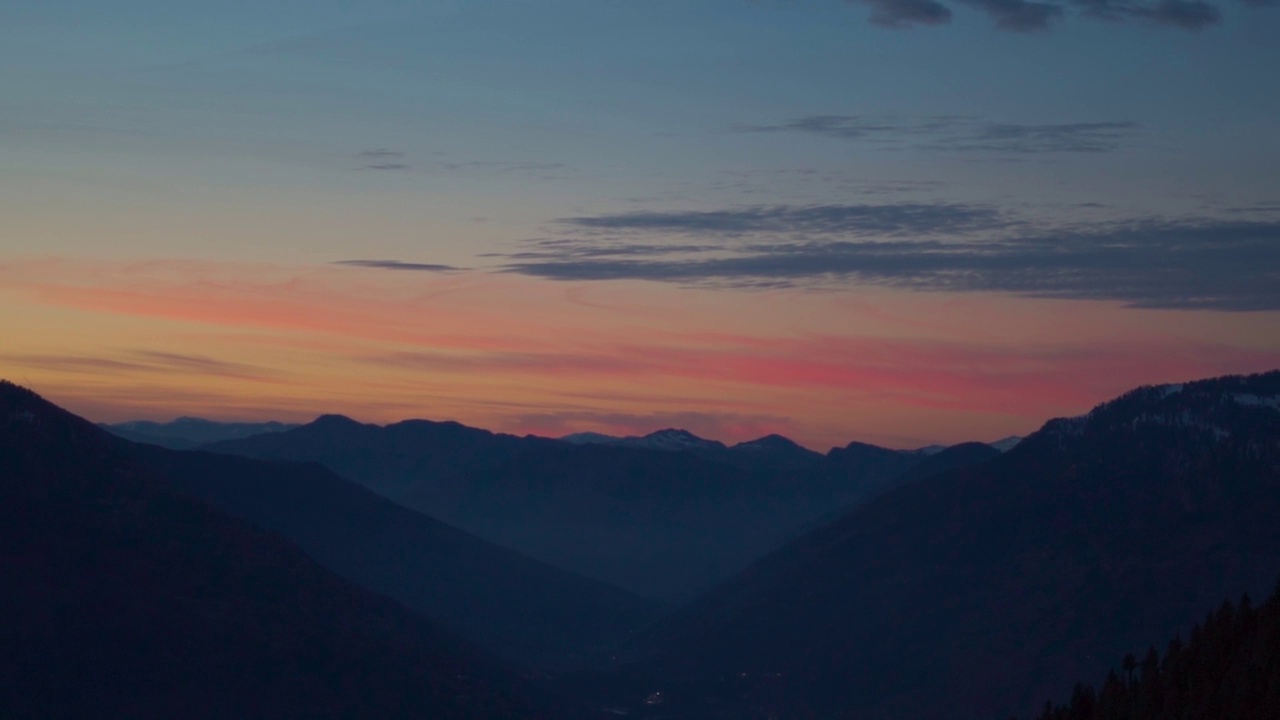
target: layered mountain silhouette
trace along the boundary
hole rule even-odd
[[[412,421],[381,427],[328,415],[309,425],[212,444],[218,452],[172,450],[117,438],[11,384],[0,382],[0,672],[0,717],[273,718],[281,717],[580,718],[579,707],[652,720],[796,720],[812,718],[1043,718],[1269,717],[1277,699],[1275,603],[1226,605],[1193,627],[1223,597],[1267,594],[1280,569],[1280,372],[1134,390],[1079,417],[1053,420],[1019,443],[974,443],[904,452],[854,442],[821,456],[777,435],[728,447],[675,429],[640,438],[555,440],[495,434],[452,423]],[[498,546],[496,541],[600,577],[615,576],[650,595],[679,596],[722,574],[733,576],[663,619],[657,603]],[[564,704],[498,659],[499,655],[545,671],[588,669],[555,681],[577,704]],[[1082,683],[1124,654],[1177,635],[1187,639],[1130,659],[1095,689]],[[494,541],[486,541],[418,511],[429,509]],[[1071,698],[1041,711],[1046,698]]]
[[[1067,696],[1072,684],[1130,650],[1186,632],[1204,609],[1243,592],[1264,595],[1280,571],[1280,372],[1135,390],[1078,418],[1053,420],[1000,457],[900,485],[832,523],[785,546],[687,607],[648,636],[638,650],[652,657],[608,678],[591,678],[591,686],[637,716],[679,718],[994,718],[1029,715],[1047,698]]]
[[[150,446],[129,447],[129,456],[185,493],[208,501],[226,511],[294,542],[311,557],[346,578],[399,601],[509,659],[546,670],[582,667],[657,618],[662,606],[602,582],[581,577],[488,542],[392,502],[313,463],[272,462],[195,451],[177,452]]]
[[[136,442],[152,444],[175,449],[187,449],[213,442],[293,429],[299,425],[276,422],[221,422],[192,417],[181,417],[168,422],[138,421],[110,424],[98,424],[101,428],[113,434]]]
[[[10,383],[0,383],[0,648],[0,716],[8,718],[328,718],[351,717],[472,718],[558,718],[571,712],[548,705],[538,692],[480,652],[400,605],[340,579],[287,542],[176,491],[123,442]]]
[[[613,439],[596,436],[565,441],[497,434],[451,422],[407,421],[385,426],[361,424],[343,416],[325,416],[291,431],[210,444],[204,449],[264,459],[317,462],[405,506],[440,519],[479,536],[581,574],[603,580],[644,596],[670,600],[693,596],[804,531],[894,484],[899,476],[934,456],[855,443],[824,456],[776,435],[730,447],[672,428],[640,438]]]

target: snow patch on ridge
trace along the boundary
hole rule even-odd
[[[1273,409],[1280,410],[1280,397],[1276,396],[1270,396],[1266,397],[1253,394],[1243,393],[1237,393],[1230,396],[1234,402],[1240,405],[1248,406],[1269,407]]]

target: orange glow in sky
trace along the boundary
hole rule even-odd
[[[553,435],[589,430],[628,435],[676,425],[715,439],[739,441],[778,431],[820,451],[855,440],[904,447],[1028,433],[1049,417],[1078,413],[1133,386],[1233,372],[1262,371],[1280,364],[1276,314],[1140,310],[1101,302],[1030,300],[997,295],[925,293],[880,288],[838,292],[791,290],[727,293],[640,282],[555,282],[499,273],[397,273],[352,267],[184,261],[136,262],[31,257],[0,263],[0,332],[9,340],[0,358],[4,374],[95,420],[166,419],[186,413],[221,419],[305,420],[331,411],[378,423],[414,417],[455,420],[495,430]]]

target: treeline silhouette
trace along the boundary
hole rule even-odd
[[[1274,593],[1257,608],[1246,594],[1238,604],[1227,601],[1193,628],[1187,641],[1175,636],[1162,656],[1151,646],[1141,661],[1131,653],[1124,658],[1119,671],[1112,669],[1099,690],[1087,684],[1077,684],[1068,703],[1059,707],[1049,702],[1036,720],[1273,720],[1280,717],[1280,581]]]

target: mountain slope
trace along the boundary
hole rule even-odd
[[[929,455],[905,471],[897,477],[897,484],[906,484],[958,469],[978,465],[999,456],[1002,451],[988,444],[979,442],[968,442],[951,446]]]
[[[595,654],[653,621],[660,610],[659,605],[598,581],[580,577],[483,540],[394,503],[317,465],[266,461],[194,451],[179,452],[141,446],[131,448],[132,456],[183,492],[209,501],[228,512],[287,538],[325,566],[352,581],[396,599],[510,659],[552,669],[581,666]]]
[[[728,448],[677,430],[659,431],[636,441],[572,443],[540,438],[503,435],[449,423],[412,420],[382,427],[361,424],[339,416],[327,416],[296,430],[209,445],[206,450],[265,459],[315,461],[401,504],[485,538],[569,570],[603,580],[640,595],[664,599],[685,599],[727,577],[822,520],[890,486],[897,476],[926,457],[864,445],[822,456],[776,436]]]
[[[783,717],[989,718],[1028,713],[1046,697],[1062,696],[1064,683],[1131,647],[1179,632],[1221,597],[1267,589],[1280,571],[1280,378],[1280,372],[1134,391],[1077,419],[1054,420],[998,458],[899,487],[757,563],[683,612],[650,637],[660,649],[656,662],[633,670],[634,685],[617,686],[631,697],[663,686],[672,698],[661,708],[667,717],[751,717],[751,711]],[[733,713],[718,716],[708,708],[729,702]]]
[[[286,431],[299,426],[277,422],[247,423],[228,423],[190,417],[182,417],[169,422],[135,421],[113,424],[98,424],[101,428],[113,434],[135,442],[152,444],[175,449],[186,449],[217,441],[242,438],[260,434]]]
[[[395,603],[363,591],[324,570],[291,545],[174,492],[121,450],[121,441],[12,384],[0,383],[0,588],[0,715],[9,718],[334,718],[338,717],[525,718],[559,713],[534,711],[523,685],[457,640]]]

